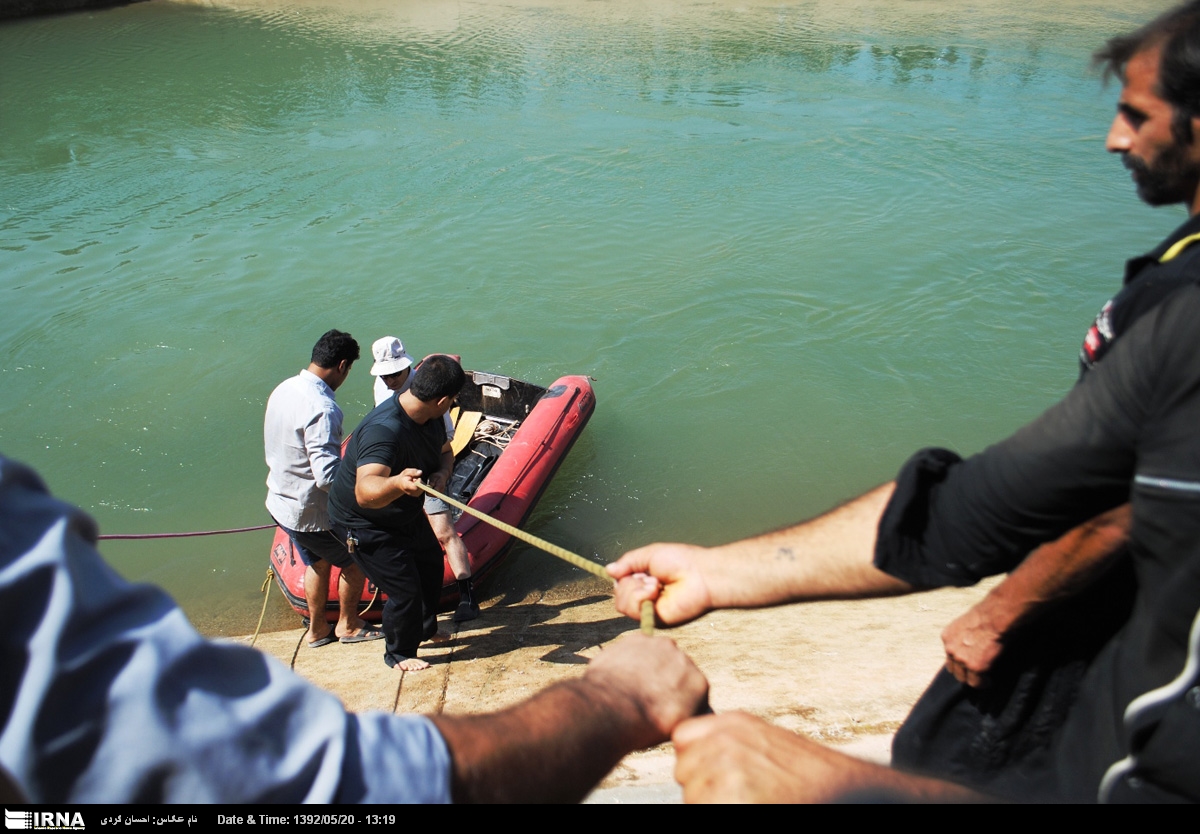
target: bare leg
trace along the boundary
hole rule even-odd
[[[456,578],[460,580],[467,579],[473,576],[466,548],[461,539],[456,532],[449,511],[428,516],[433,532],[446,553],[447,558]]]
[[[440,544],[445,551],[447,560],[460,586],[460,602],[453,616],[454,622],[469,621],[479,616],[479,608],[473,597],[473,589],[470,581],[472,574],[468,553],[464,543],[455,530],[450,512],[432,514],[428,516],[432,528]]]
[[[323,639],[332,634],[332,628],[328,628],[325,614],[328,595],[331,566],[329,562],[322,560],[316,560],[316,564],[307,566],[305,574],[304,588],[309,614],[309,628],[306,638],[309,644]]]
[[[358,608],[361,598],[365,576],[357,565],[352,564],[341,569],[338,590],[340,613],[337,629],[338,637],[344,637],[357,635],[370,626],[358,615]]]

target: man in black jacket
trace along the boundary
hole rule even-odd
[[[1124,83],[1106,147],[1122,156],[1144,200],[1153,204],[1186,203],[1192,218],[1151,255],[1130,262],[1126,287],[1101,314],[1083,349],[1085,369],[1110,353],[1063,402],[1021,433],[966,462],[946,450],[927,450],[910,459],[898,479],[810,523],[711,550],[680,545],[654,545],[628,554],[609,569],[620,582],[618,606],[633,615],[642,599],[655,598],[659,619],[668,624],[683,622],[713,608],[758,606],[796,600],[893,594],[948,584],[963,585],[1016,567],[1031,549],[1102,513],[1115,513],[1065,545],[1032,556],[1000,587],[1008,590],[995,607],[1028,614],[1053,596],[1071,592],[1106,567],[1127,537],[1137,588],[1132,612],[1098,651],[1054,741],[1024,797],[1051,799],[1200,799],[1196,738],[1200,713],[1185,693],[1198,691],[1186,661],[1198,652],[1189,640],[1200,599],[1200,535],[1200,422],[1200,343],[1192,316],[1200,315],[1200,290],[1195,289],[1200,193],[1200,2],[1173,9],[1134,34],[1113,39],[1096,57]],[[908,797],[962,798],[956,786],[858,762],[745,716],[733,715],[687,721],[673,735],[679,755],[677,774],[689,798],[791,800],[831,798],[853,790],[889,790]],[[979,619],[947,639],[948,664],[958,675],[985,674],[995,655],[971,655],[972,637],[982,635],[997,649],[1006,632],[1025,615],[988,634]]]

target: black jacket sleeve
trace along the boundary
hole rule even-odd
[[[881,569],[918,586],[969,585],[986,576],[1011,570],[1032,548],[1056,538],[1078,524],[1128,500],[1135,470],[1155,463],[1144,454],[1149,447],[1178,447],[1176,434],[1194,429],[1173,410],[1172,401],[1195,391],[1200,372],[1196,337],[1200,320],[1200,290],[1192,285],[1136,323],[1099,365],[1059,403],[1011,437],[964,461],[945,449],[923,449],[905,464],[897,479],[897,490],[881,520],[874,564]]]

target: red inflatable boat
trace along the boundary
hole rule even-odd
[[[548,388],[494,374],[469,371],[467,383],[457,399],[455,446],[456,463],[447,494],[472,507],[518,528],[529,517],[546,486],[586,425],[595,407],[595,395],[586,376],[563,376]],[[511,536],[465,513],[458,518],[455,527],[467,548],[477,589],[502,562],[512,542]],[[288,536],[277,527],[270,554],[270,563],[280,587],[295,611],[308,616],[303,586],[305,567]],[[379,620],[385,597],[368,580],[363,591],[364,619]],[[441,609],[452,609],[458,602],[457,582],[448,564],[444,565]],[[338,618],[336,593],[340,571],[334,567],[324,616],[331,622]]]

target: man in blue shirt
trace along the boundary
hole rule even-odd
[[[86,514],[52,498],[34,471],[0,456],[0,602],[8,623],[0,638],[0,800],[42,803],[250,803],[578,801],[626,752],[664,742],[677,722],[698,711],[707,698],[704,677],[668,639],[633,635],[607,647],[579,678],[552,686],[520,704],[497,713],[467,717],[347,713],[336,698],[299,678],[273,659],[247,647],[207,641],[195,632],[180,609],[158,588],[127,583],[102,561],[95,549],[96,525]]]

